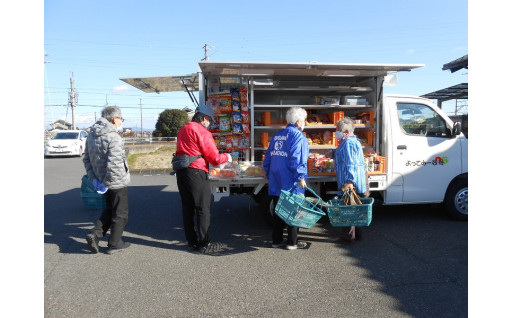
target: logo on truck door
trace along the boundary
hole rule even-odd
[[[439,157],[435,157],[432,161],[418,160],[413,161],[407,160],[408,161],[404,164],[407,166],[425,166],[430,164],[434,166],[439,165],[444,165],[448,164],[449,161],[447,156],[442,156],[444,157],[437,156]]]

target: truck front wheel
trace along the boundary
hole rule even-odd
[[[456,220],[464,221],[468,221],[468,185],[467,178],[455,180],[450,186],[446,194],[444,203],[445,209],[449,217]]]

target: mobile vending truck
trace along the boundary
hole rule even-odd
[[[285,112],[291,107],[298,106],[308,110],[308,119],[304,131],[310,145],[307,184],[326,201],[336,195],[336,178],[331,154],[336,149],[335,125],[338,120],[348,116],[356,122],[355,133],[363,145],[371,195],[380,198],[384,205],[443,203],[449,216],[459,220],[468,220],[468,140],[461,132],[461,125],[454,122],[431,100],[419,97],[383,94],[383,85],[388,75],[417,68],[424,65],[378,64],[236,62],[200,61],[200,73],[182,76],[138,78],[126,78],[122,80],[146,92],[187,91],[194,103],[198,103],[193,91],[199,91],[199,102],[212,106],[217,116],[218,126],[211,128],[219,150],[230,153],[239,166],[231,171],[222,171],[222,167],[210,167],[210,180],[215,201],[237,194],[249,194],[257,201],[265,217],[271,217],[271,209],[262,164],[265,152],[274,133],[286,126]]]

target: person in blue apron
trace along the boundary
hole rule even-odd
[[[287,240],[285,244],[283,237],[285,223],[275,212],[275,208],[282,190],[288,190],[292,189],[292,193],[303,193],[306,187],[307,175],[307,160],[309,152],[309,144],[303,132],[306,123],[307,113],[303,108],[297,107],[292,107],[286,112],[287,127],[277,132],[273,137],[265,154],[263,165],[268,181],[268,195],[270,196],[273,208],[273,220],[272,247],[277,248],[283,247],[286,244],[286,249],[291,250],[301,249],[307,247],[307,243],[298,241],[298,227],[287,226]]]
[[[343,192],[341,189],[354,189],[358,196],[363,197],[368,197],[369,193],[367,181],[367,175],[364,163],[364,156],[361,143],[354,134],[355,127],[351,118],[345,118],[338,121],[336,125],[336,138],[340,141],[335,153],[335,167],[338,189],[338,196],[342,198]],[[361,227],[353,227],[343,227],[341,239],[347,242],[353,242],[354,240],[362,238]]]

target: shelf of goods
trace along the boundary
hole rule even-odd
[[[310,146],[310,155],[317,158],[308,165],[311,175],[334,175],[332,161],[318,159],[331,155],[339,143],[335,137],[336,124],[338,120],[349,117],[355,121],[355,133],[365,148],[374,147],[375,137],[375,107],[376,97],[370,81],[357,86],[351,85],[331,85],[327,87],[326,81],[312,81],[311,85],[291,84],[284,84],[292,87],[261,87],[251,84],[251,81],[230,82],[229,87],[224,84],[223,79],[211,79],[206,85],[210,88],[206,100],[207,104],[213,108],[218,124],[213,126],[211,130],[219,151],[230,153],[235,161],[242,162],[258,162],[262,161],[274,133],[286,127],[286,111],[292,107],[302,107],[308,112],[308,121],[304,130]],[[320,169],[320,161],[324,164],[328,162],[327,167]],[[281,85],[278,78],[272,85]]]
[[[214,111],[214,115],[218,124],[212,123],[211,131],[219,151],[230,153],[235,161],[242,160],[246,160],[249,156],[249,152],[251,147],[250,142],[250,116],[248,96],[248,88],[241,86],[237,87],[230,87],[229,90],[210,94],[207,98],[207,103]]]
[[[353,118],[355,125],[355,133],[359,139],[364,149],[373,147],[375,126],[375,110],[373,106],[358,98],[351,99],[330,97],[316,97],[315,104],[292,104],[288,105],[278,104],[254,104],[254,111],[254,150],[256,154],[267,150],[273,134],[286,126],[285,112],[291,107],[300,107],[305,109],[308,113],[307,123],[304,129],[304,133],[308,139],[310,151],[308,162],[308,176],[336,176],[334,167],[333,152],[339,143],[335,138],[336,124],[339,120],[348,117]],[[376,174],[382,171],[376,169],[368,174]],[[339,105],[340,101],[352,104]],[[323,104],[324,101],[338,104]],[[382,163],[380,170],[384,168],[384,159]],[[353,104],[360,102],[364,104]]]

